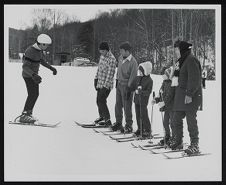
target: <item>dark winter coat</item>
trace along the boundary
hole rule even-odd
[[[140,77],[141,76],[136,76],[136,77],[133,82],[131,86],[131,90],[134,91],[138,89],[138,86],[142,86],[142,90],[140,91],[141,93],[141,106],[147,106],[149,101],[150,93],[151,95],[153,85],[153,81],[151,77],[150,76],[149,74],[148,76],[144,76]],[[134,103],[136,104],[140,104],[139,97],[139,95],[135,93],[134,99]]]
[[[166,105],[159,110],[162,111],[166,111],[164,110],[171,111],[172,111],[173,107],[175,92],[175,87],[171,87],[171,85],[172,81],[168,79],[169,80],[164,80],[160,89],[161,91],[162,89],[162,92],[161,99],[157,98],[155,99],[157,103],[161,101],[163,101],[165,104]]]
[[[188,51],[180,58],[184,58],[184,59],[180,68],[179,71],[178,85],[176,88],[175,94],[174,105],[173,110],[178,111],[193,111],[198,110],[202,103],[202,98],[201,77],[201,66],[199,61],[192,55],[190,51]],[[192,102],[188,104],[185,104],[185,95],[192,97]]]

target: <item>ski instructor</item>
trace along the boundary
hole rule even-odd
[[[33,123],[37,120],[32,116],[33,108],[39,95],[39,84],[41,83],[42,79],[38,74],[40,64],[49,69],[53,72],[53,76],[57,74],[57,70],[46,62],[44,59],[44,56],[43,51],[47,49],[47,48],[52,42],[51,38],[48,35],[44,34],[40,34],[37,38],[37,39],[36,43],[32,45],[27,48],[23,57],[22,74],[22,76],[25,82],[28,94],[25,104],[24,109],[22,113],[23,114],[19,116],[19,121],[23,123]]]
[[[109,46],[107,42],[101,42],[99,46],[99,51],[101,55],[100,58],[96,75],[94,81],[94,86],[97,92],[97,98],[96,100],[98,108],[99,116],[94,122],[95,124],[102,125],[108,127],[112,125],[111,123],[109,110],[107,104],[107,99],[110,93],[111,89],[113,89],[113,83],[116,67],[116,59],[112,53],[111,52]]]

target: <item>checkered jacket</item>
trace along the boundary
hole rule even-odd
[[[95,78],[96,79],[98,79],[97,86],[97,88],[101,88],[106,87],[104,88],[112,89],[113,88],[113,84],[114,76],[116,68],[116,60],[113,54],[109,51],[106,55],[107,56],[102,56],[101,54],[100,58],[99,63],[97,71]]]

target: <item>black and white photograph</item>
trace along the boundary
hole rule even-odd
[[[101,181],[118,182],[148,181],[152,182],[187,181],[222,181],[222,131],[221,42],[221,4],[4,4],[4,182],[58,181],[89,182]]]

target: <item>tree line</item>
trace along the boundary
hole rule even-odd
[[[175,59],[173,44],[176,39],[184,40],[192,43],[195,56],[197,56],[203,66],[210,63],[215,70],[215,10],[207,9],[115,9],[108,12],[100,13],[94,18],[86,22],[81,22],[74,17],[71,19],[64,13],[49,9],[43,9],[39,10],[34,10],[33,26],[24,30],[18,30],[10,29],[9,36],[9,52],[24,52],[28,45],[33,43],[38,34],[43,33],[49,34],[53,40],[53,43],[49,49],[53,63],[57,52],[69,52],[71,59],[80,56],[86,57],[93,61],[98,63],[99,54],[98,49],[99,42],[106,41],[109,43],[112,52],[117,58],[119,55],[119,45],[125,41],[129,41],[133,48],[133,54],[137,59],[139,63],[143,60],[148,60],[153,63],[155,73],[158,73],[163,66],[172,64]]]

